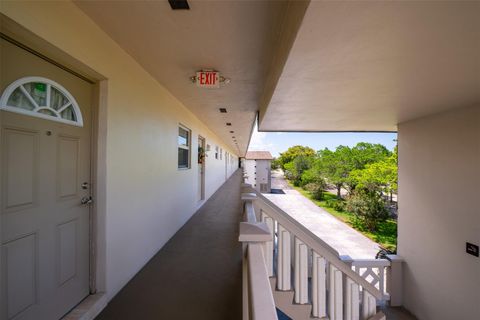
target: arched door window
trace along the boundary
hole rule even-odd
[[[77,103],[71,94],[61,85],[51,80],[40,77],[26,77],[17,80],[8,86],[3,93],[0,99],[0,109],[8,111],[32,116],[82,127],[83,121],[80,109]]]

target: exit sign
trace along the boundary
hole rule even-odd
[[[196,83],[198,87],[207,88],[219,88],[220,86],[220,75],[218,71],[198,71],[196,74]]]

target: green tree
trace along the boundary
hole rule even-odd
[[[377,162],[385,159],[389,157],[392,153],[384,146],[380,144],[375,144],[360,142],[355,146],[351,149],[352,165],[353,169],[362,169],[368,164]]]
[[[276,169],[280,168],[280,163],[279,158],[273,158],[271,162],[271,168],[272,170],[276,170]]]
[[[346,209],[351,212],[356,216],[363,226],[367,228],[371,232],[375,231],[379,223],[386,220],[389,216],[388,210],[385,207],[384,201],[378,193],[363,189],[361,190],[357,190],[348,197],[346,203]]]
[[[382,145],[362,142],[352,148],[345,146],[338,146],[334,152],[327,149],[321,150],[317,153],[318,159],[314,166],[318,169],[319,174],[325,176],[329,183],[333,184],[337,190],[337,197],[340,198],[341,194],[341,188],[346,187],[351,192],[355,190],[358,180],[350,177],[351,173],[356,170],[363,170],[367,165],[381,161],[387,158],[391,155],[390,151]]]
[[[312,148],[304,146],[297,145],[287,149],[285,152],[281,153],[279,157],[278,156],[278,161],[282,169],[285,170],[285,165],[288,163],[292,162],[296,158],[300,156],[304,156],[308,158],[315,156],[315,152]]]
[[[285,165],[285,173],[288,179],[293,181],[294,185],[298,186],[302,184],[302,180],[301,179],[303,174],[306,170],[310,169],[312,164],[313,158],[312,156],[299,155],[290,162]]]
[[[350,174],[350,183],[355,184],[358,189],[365,189],[371,192],[376,192],[381,193],[385,192],[390,194],[390,199],[393,193],[397,192],[398,186],[398,180],[397,149],[396,147],[394,153],[387,158],[373,163],[368,164],[362,169],[355,169]]]
[[[318,175],[323,176],[327,179],[328,183],[333,184],[337,190],[337,197],[341,198],[341,190],[348,178],[349,173],[352,169],[351,152],[351,148],[344,146],[338,146],[335,151],[332,151],[327,148],[323,150],[321,150],[317,153],[318,157],[314,165],[315,170],[318,172]]]

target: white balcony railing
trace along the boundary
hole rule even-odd
[[[240,223],[240,234],[239,239],[243,244],[243,315],[243,319],[262,320],[277,320],[276,309],[269,281],[269,275],[266,263],[266,257],[264,254],[264,248],[265,244],[270,243],[272,238],[270,230],[266,223],[258,222],[253,207],[252,200],[256,196],[253,194],[242,195],[242,200],[245,200],[243,222]]]
[[[268,277],[276,277],[277,290],[284,291],[294,290],[294,304],[311,304],[311,316],[317,318],[327,318],[331,320],[368,319],[386,319],[382,312],[377,312],[377,303],[390,300],[390,305],[401,305],[401,260],[394,256],[389,259],[353,260],[340,257],[339,253],[261,194],[245,184],[241,198],[245,201],[244,210],[244,222],[240,224],[240,241],[244,242],[244,279],[248,279],[248,283],[244,280],[244,319],[276,319],[275,307]],[[259,311],[263,312],[261,317]]]

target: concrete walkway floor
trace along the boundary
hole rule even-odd
[[[272,172],[272,189],[277,189],[275,194],[263,194],[267,198],[336,250],[341,255],[347,255],[355,259],[364,259],[375,258],[376,253],[380,250],[379,245],[354,229],[337,219],[295,190],[291,188],[285,180],[282,172],[277,170]],[[278,192],[279,189],[284,192]]]
[[[238,230],[241,213],[240,189],[242,174],[239,169],[167,243],[127,285],[112,299],[108,305],[96,319],[100,320],[149,319],[161,320],[206,319],[210,320],[241,319],[242,313],[241,245],[238,241]]]

